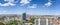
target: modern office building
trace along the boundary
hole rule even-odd
[[[24,12],[22,16],[23,20],[26,20],[26,12],[25,14]]]

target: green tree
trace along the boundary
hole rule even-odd
[[[35,18],[31,18],[31,20],[29,22],[33,24],[34,24],[34,22]]]
[[[17,25],[18,23],[18,21],[16,20],[12,21],[11,21],[7,24],[5,25]]]

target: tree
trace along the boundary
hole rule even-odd
[[[0,23],[0,24],[1,25],[6,25],[1,22]]]
[[[5,25],[17,25],[18,23],[18,21],[16,20],[12,21],[11,21],[7,24]]]
[[[34,24],[34,22],[35,18],[31,18],[31,20],[29,22],[33,24]]]

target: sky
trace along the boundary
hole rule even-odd
[[[60,15],[60,0],[0,0],[0,14],[21,14],[25,12],[28,14],[35,15]]]

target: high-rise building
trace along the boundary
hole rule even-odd
[[[26,20],[26,12],[25,14],[24,12],[22,16],[23,20]]]

